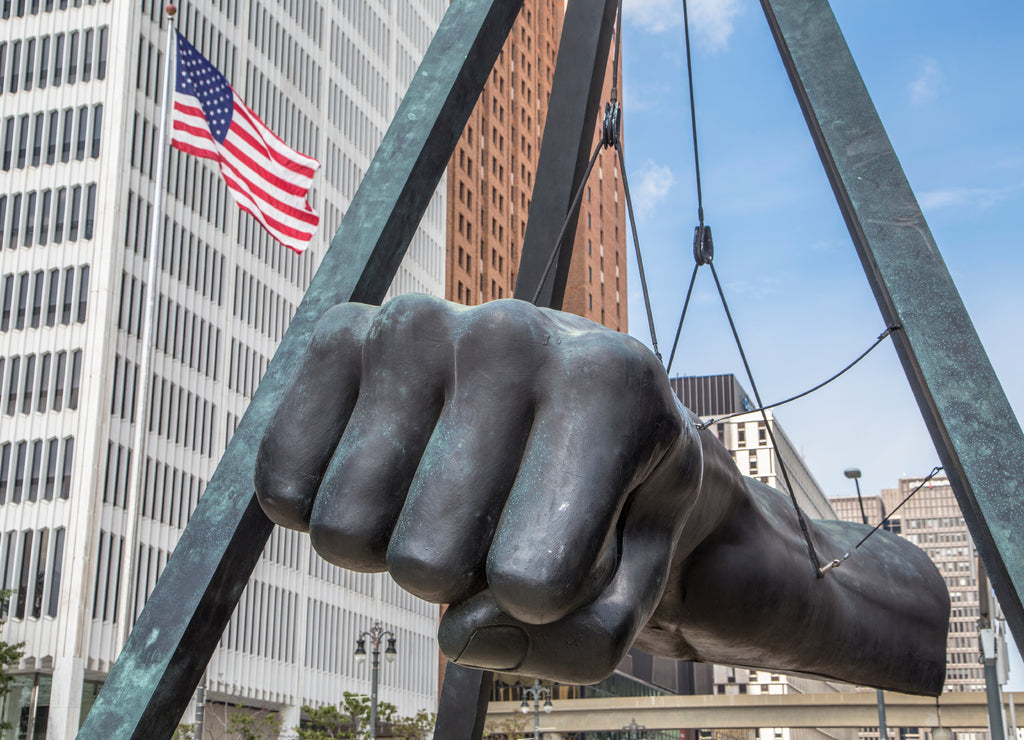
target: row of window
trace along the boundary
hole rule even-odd
[[[74,350],[69,354],[66,350],[55,353],[29,354],[24,356],[0,357],[0,404],[8,417],[17,414],[44,413],[49,410],[58,411],[63,410],[67,390],[67,409],[74,410],[78,409],[82,363],[82,350]],[[5,365],[10,368],[4,383]]]
[[[202,373],[216,381],[221,331],[211,323],[180,305],[161,295],[157,307],[155,347],[192,369]]]
[[[275,341],[280,341],[295,311],[294,306],[279,294],[240,267],[236,265],[233,315],[263,334]]]
[[[295,636],[297,632],[296,616],[300,597],[291,591],[253,578],[247,585],[219,644],[224,648],[279,661],[292,662],[295,658]]]
[[[299,570],[301,563],[301,555],[303,547],[303,533],[281,527],[275,527],[262,553],[262,559],[282,565],[293,570]]]
[[[214,224],[223,232],[227,233],[227,218],[229,210],[233,210],[223,177],[212,169],[212,165],[207,160],[186,154],[176,149],[170,149],[167,189],[175,198],[201,217]]]
[[[57,244],[67,241],[88,240],[93,239],[96,202],[96,185],[92,183],[85,186],[80,185],[9,195],[0,195],[0,248],[6,243],[7,249],[36,245],[43,246],[49,242]]]
[[[112,416],[126,420],[133,423],[135,418],[135,409],[136,393],[139,377],[139,369],[136,364],[116,353],[114,366],[110,412]]]
[[[359,34],[381,59],[388,59],[391,31],[388,23],[384,21],[371,5],[363,0],[342,0],[341,5],[342,12]],[[410,10],[411,3],[401,3],[406,9],[406,13],[400,13],[400,19],[407,22],[411,22],[409,16],[416,16],[415,12]]]
[[[351,82],[355,88],[363,94],[374,110],[386,116],[389,111],[389,85],[377,67],[362,51],[356,41],[346,34],[336,25],[332,23],[330,58],[336,70]]]
[[[412,3],[400,3],[394,6],[394,11],[397,15],[398,25],[421,53],[426,49],[433,36],[433,31],[421,14],[417,12]],[[351,5],[353,0],[346,0],[347,4]]]
[[[330,674],[353,675],[357,671],[356,660],[351,647],[360,633],[371,625],[371,621],[363,614],[317,599],[309,599],[306,617],[306,636],[303,666]],[[389,669],[389,681],[401,690],[427,692],[431,668],[436,669],[437,654],[435,641],[429,637],[392,625],[402,658]],[[438,609],[432,606],[432,612],[435,617]],[[388,604],[387,597],[382,598]]]
[[[249,39],[278,70],[315,106],[319,106],[322,70],[320,66],[306,50],[305,44],[294,39],[275,18],[274,11],[269,11],[257,1],[255,11],[250,11]],[[247,103],[254,104],[246,98]],[[273,130],[279,130],[272,126]]]
[[[141,114],[136,112],[133,123],[130,166],[149,178],[153,179],[157,158],[157,149],[160,145],[157,127]]]
[[[140,35],[136,75],[136,89],[158,104],[162,101],[158,99],[164,67],[163,58],[163,52],[147,40],[144,36]]]
[[[311,282],[317,262],[311,245],[302,255],[283,246],[269,235],[265,229],[248,213],[239,210],[239,220],[237,236],[237,244],[268,265],[279,277],[287,280],[304,292]]]
[[[222,177],[211,169],[202,159],[185,154],[176,149],[170,149],[166,178],[166,192],[204,219],[214,224],[226,233],[230,200]],[[156,148],[159,144],[157,127],[141,114],[136,113],[133,120],[131,155],[130,163],[132,167],[148,177],[153,177],[156,160]],[[129,196],[124,245],[137,253],[147,254],[151,223],[151,205],[148,199],[140,196],[132,191]]]
[[[83,6],[83,0],[71,0],[70,5],[68,0],[2,0],[2,9],[0,9],[0,18],[6,20],[12,17],[20,18],[29,15],[29,16],[52,12],[56,10],[66,10],[70,7],[79,8]],[[84,0],[85,5],[92,6],[96,5],[96,0]],[[101,0],[106,3],[111,0]]]
[[[49,617],[57,616],[65,539],[65,527],[53,529],[52,536],[49,529],[17,531],[13,530],[4,533],[2,550],[3,589],[16,591],[11,612],[8,616],[20,620],[28,616],[36,620],[43,616],[45,603],[45,614]]]
[[[249,347],[232,338],[228,383],[229,389],[233,390],[247,398],[252,397],[268,366],[268,360],[261,354]]]
[[[131,450],[112,441],[108,441],[108,447],[105,472],[105,482],[103,490],[103,503],[111,504],[119,508],[125,508],[126,491],[130,487],[131,455]]]
[[[8,273],[0,281],[0,332],[6,332],[11,329],[38,328],[44,324],[49,327],[85,322],[87,314],[89,275],[89,265],[83,265],[79,267],[55,268],[48,271],[38,270],[34,272]]]
[[[192,3],[187,3],[182,6],[176,22],[177,30],[185,36],[203,56],[211,62],[230,82],[234,81],[237,58],[237,51],[224,34],[219,30],[220,24],[212,22]],[[236,4],[237,0],[216,0],[222,7],[225,2]],[[237,26],[237,7],[232,15]],[[204,7],[213,5],[213,2],[204,4]]]
[[[107,25],[99,28],[92,28],[0,43],[0,95],[50,86],[92,81],[94,69],[97,81],[105,79],[107,67],[109,31]]]
[[[122,559],[124,555],[124,538],[101,529],[99,538],[94,589],[92,619],[113,623],[117,623],[118,607],[120,596]]]
[[[328,89],[328,117],[340,131],[346,140],[354,144],[357,149],[368,156],[374,152],[383,137],[383,130],[372,121],[362,106],[354,101],[341,86],[331,82]],[[350,197],[363,177],[361,172],[348,189],[342,189]]]
[[[134,609],[132,613],[133,619],[141,613],[167,563],[169,553],[159,548],[140,544],[136,563],[135,576]]]
[[[206,482],[192,474],[162,462],[147,457],[145,468],[143,495],[140,512],[145,517],[181,529],[185,527],[198,505],[200,497],[205,489]]]
[[[162,462],[147,457],[145,471],[140,512],[144,517],[183,529],[198,505],[200,495],[205,487],[205,482],[195,476]],[[112,441],[108,441],[105,482],[103,502],[122,509],[126,507],[127,492],[132,484],[129,479],[131,468],[131,450]]]
[[[332,185],[346,195],[354,193],[364,174],[363,169],[353,160],[348,151],[335,145],[329,138],[327,144],[327,152],[323,162],[325,177]],[[321,227],[326,235],[331,235],[331,223],[322,212],[321,217]],[[323,211],[329,206],[325,202]],[[335,89],[332,84],[331,91]]]
[[[293,102],[291,97],[283,93],[252,62],[247,62],[246,69],[245,101],[265,124],[295,149],[310,156],[318,157],[320,131],[307,115]],[[315,197],[312,189],[308,197],[315,208]]]
[[[221,252],[166,216],[164,224],[165,232],[161,265],[163,272],[175,278],[195,292],[219,306],[222,302],[223,274],[225,259]]]
[[[158,378],[154,376],[149,408],[149,431],[157,434],[176,444],[181,444],[198,453],[208,456],[213,454],[214,437],[213,433],[216,408],[214,404],[164,378]]]
[[[100,153],[103,108],[102,104],[94,104],[90,110],[90,106],[81,106],[76,110],[70,107],[62,110],[52,110],[48,113],[24,114],[18,117],[9,116],[4,120],[2,137],[3,147],[0,169],[4,171],[54,164],[57,160],[59,143],[59,162],[68,163],[73,156],[76,161],[98,158]]]
[[[143,320],[145,302],[146,286],[142,279],[123,271],[120,293],[121,297],[117,321],[117,329],[125,331],[131,336],[140,336]]]
[[[65,500],[69,499],[74,453],[74,438],[70,436],[61,439],[55,438],[17,441],[0,445],[0,505],[9,502],[13,505],[43,501],[53,501],[55,496]]]
[[[148,257],[148,249],[149,237],[152,219],[152,205],[148,198],[143,198],[133,190],[129,188],[124,236],[124,246],[144,258]]]

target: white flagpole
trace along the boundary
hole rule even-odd
[[[166,5],[168,24],[163,77],[160,94],[160,118],[158,132],[152,224],[149,241],[149,257],[146,276],[146,296],[140,342],[139,383],[135,397],[137,404],[126,503],[125,551],[121,559],[121,589],[124,599],[118,607],[117,645],[119,651],[125,645],[134,615],[135,590],[133,575],[135,570],[141,501],[149,406],[148,399],[154,352],[153,338],[159,264],[162,258],[163,238],[164,172],[167,144],[167,128],[170,81],[176,49],[173,19],[178,10],[172,2]]]

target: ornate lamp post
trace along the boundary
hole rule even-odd
[[[397,654],[395,645],[397,637],[391,632],[384,629],[379,621],[374,623],[370,630],[362,633],[357,640],[357,646],[355,652],[356,662],[364,663],[367,655],[366,646],[366,641],[369,637],[372,657],[371,686],[371,702],[370,735],[371,740],[376,740],[377,734],[378,687],[380,660],[380,646],[383,639],[388,638],[384,656],[389,663],[393,662]]]
[[[627,736],[628,740],[644,740],[647,736],[646,727],[638,724],[634,717],[630,724],[622,728],[622,731],[628,733]]]
[[[533,699],[534,723],[534,740],[540,740],[540,728],[539,719],[541,708],[540,702],[541,698],[545,699],[543,709],[545,713],[549,713],[553,710],[553,706],[551,702],[551,690],[541,685],[539,679],[535,679],[533,686],[523,690],[523,699],[519,710],[524,714],[528,714],[530,709],[528,698]]]

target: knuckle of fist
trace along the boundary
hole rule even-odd
[[[624,335],[601,331],[588,334],[576,351],[571,353],[571,359],[576,366],[575,371],[588,381],[615,388],[622,389],[629,387],[638,382],[645,384],[664,373],[654,356],[637,341]]]
[[[528,303],[516,300],[497,300],[475,307],[464,312],[460,317],[461,329],[458,340],[460,349],[475,351],[491,347],[495,351],[522,351],[535,343],[540,315],[540,310]]]
[[[391,300],[379,309],[371,325],[370,334],[371,339],[384,340],[392,339],[402,341],[420,334],[425,329],[435,328],[446,323],[449,310],[443,300],[422,294],[403,294]]]
[[[311,350],[315,352],[333,349],[340,343],[353,340],[355,328],[359,323],[365,308],[354,304],[345,303],[336,305],[327,311],[316,323],[311,339]]]

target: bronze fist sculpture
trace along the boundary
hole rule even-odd
[[[508,299],[469,309],[423,296],[403,296],[380,308],[353,304],[337,306],[321,319],[308,352],[260,449],[256,474],[258,499],[273,522],[309,533],[315,549],[331,563],[361,571],[388,571],[400,586],[425,599],[450,605],[438,629],[442,649],[455,663],[579,683],[596,681],[611,673],[632,644],[657,655],[811,674],[906,692],[937,694],[943,685],[949,602],[944,582],[925,553],[900,538],[879,531],[841,568],[821,579],[810,563],[792,506],[780,493],[739,474],[727,450],[679,404],[657,359],[637,341],[577,317]],[[809,523],[816,550],[829,560],[847,551],[867,532],[863,525],[832,521]]]

